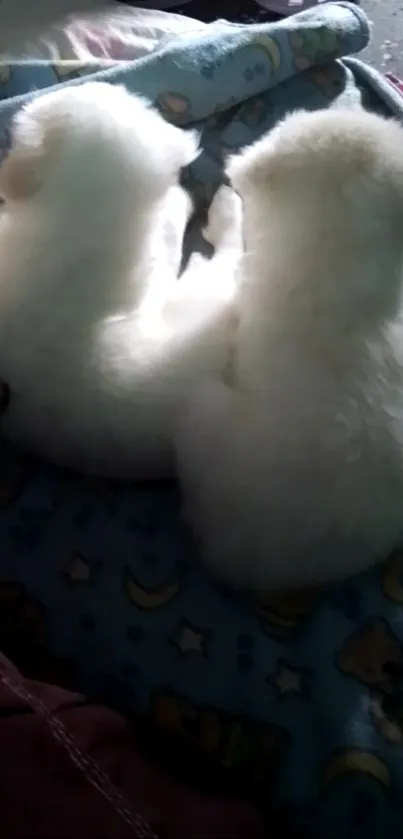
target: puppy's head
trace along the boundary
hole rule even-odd
[[[330,229],[342,219],[345,226],[351,225],[356,232],[371,233],[386,226],[399,229],[399,235],[403,235],[403,127],[398,123],[367,112],[358,107],[353,109],[330,109],[313,112],[300,111],[290,114],[269,133],[252,146],[230,159],[227,166],[227,173],[234,187],[244,199],[246,207],[250,201],[261,204],[271,203],[279,214],[283,210],[291,217],[305,219],[311,215],[319,229],[326,226]]]
[[[245,252],[248,260],[253,262],[261,277],[261,288],[272,290],[275,281],[279,299],[291,300],[298,318],[303,318],[317,331],[323,323],[325,334],[341,325],[345,335],[347,322],[352,334],[357,334],[364,322],[374,328],[395,315],[401,305],[403,254],[403,126],[360,109],[333,109],[323,111],[293,113],[254,145],[229,161],[227,172],[234,187],[243,198]]]
[[[191,162],[198,155],[198,136],[193,132],[186,132],[168,123],[143,99],[128,92],[124,87],[98,82],[89,82],[59,89],[36,97],[17,113],[13,121],[11,150],[0,170],[0,192],[6,200],[23,200],[34,196],[50,173],[57,171],[59,186],[63,184],[63,171],[67,180],[71,179],[71,172],[83,169],[83,175],[88,183],[88,173],[102,170],[111,172],[111,182],[117,184],[119,177],[130,185],[134,179],[139,192],[143,189],[152,197],[164,193],[179,176],[180,170]]]

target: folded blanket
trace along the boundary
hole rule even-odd
[[[275,598],[268,596],[264,608],[216,587],[191,550],[181,524],[176,486],[120,486],[68,476],[47,467],[2,457],[0,481],[0,643],[13,658],[22,653],[25,667],[44,666],[49,655],[57,656],[60,675],[83,691],[146,715],[156,725],[188,741],[249,784],[294,807],[299,823],[306,826],[309,837],[354,837],[399,839],[403,822],[402,719],[403,656],[402,593],[403,554],[397,550],[385,566],[327,592],[307,592]],[[290,108],[359,102],[383,113],[403,116],[402,99],[397,89],[354,58],[340,58],[366,46],[369,32],[368,20],[356,5],[328,3],[281,23],[243,26],[218,23],[202,32],[172,38],[150,55],[99,72],[97,77],[123,83],[151,98],[168,118],[182,125],[199,125],[205,154],[190,168],[189,187],[203,201],[208,201],[221,179],[224,154],[256,139]],[[0,84],[0,143],[7,148],[9,118],[22,101],[21,95],[68,79],[76,85],[92,66],[31,64],[4,66]]]

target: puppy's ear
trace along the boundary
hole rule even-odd
[[[298,110],[290,113],[252,145],[246,147],[237,154],[229,157],[225,167],[225,171],[234,189],[241,195],[250,188],[254,189],[265,186],[275,186],[277,173],[287,166],[287,152],[283,155],[282,145],[279,141],[279,135],[283,130],[285,125],[302,119],[309,113],[304,110]]]
[[[0,169],[0,194],[6,201],[10,200],[14,201],[27,199],[33,197],[39,189],[40,184],[38,168],[42,155],[38,150],[22,152],[21,150],[12,150],[4,161]]]
[[[233,188],[241,197],[246,195],[250,190],[254,190],[263,187],[271,182],[275,169],[271,152],[271,147],[269,148],[266,141],[264,145],[260,142],[254,146],[250,147],[236,155],[231,156],[227,161],[225,167],[225,172]]]
[[[54,150],[60,142],[62,134],[56,122],[44,122],[31,115],[26,109],[22,109],[15,117],[12,130],[12,142],[11,149],[0,168],[0,194],[7,200],[22,200],[31,198],[36,194],[41,186],[45,159],[52,156]]]

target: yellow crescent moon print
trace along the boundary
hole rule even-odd
[[[307,589],[299,591],[284,592],[275,594],[271,593],[267,595],[259,602],[256,613],[258,618],[266,631],[270,634],[278,635],[283,634],[284,636],[290,634],[299,627],[302,622],[312,613],[319,598],[322,593],[321,589]]]
[[[290,617],[283,616],[268,606],[257,609],[257,614],[258,618],[272,626],[273,628],[278,627],[281,629],[293,629],[298,623],[298,616]]]
[[[179,583],[175,580],[170,582],[163,586],[155,587],[150,588],[139,584],[135,578],[130,568],[126,566],[123,570],[123,583],[124,589],[131,603],[139,609],[144,610],[154,610],[166,605],[176,596],[179,590]]]
[[[403,552],[399,551],[395,551],[388,560],[382,570],[382,586],[384,594],[391,600],[399,604],[403,604]]]
[[[253,40],[251,46],[264,52],[269,59],[272,72],[278,71],[281,63],[281,53],[277,42],[273,37],[264,35],[257,35]]]
[[[390,785],[390,774],[388,769],[384,762],[375,754],[357,749],[351,748],[345,748],[333,753],[327,762],[324,769],[322,777],[322,786],[323,790],[327,790],[335,782],[340,778],[350,774],[356,774],[365,775],[372,778],[386,791]]]

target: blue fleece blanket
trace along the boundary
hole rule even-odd
[[[176,486],[119,486],[65,475],[48,467],[4,457],[0,465],[0,643],[10,655],[24,648],[29,667],[52,658],[76,687],[148,715],[155,723],[193,742],[200,749],[286,804],[311,837],[380,839],[384,832],[391,839],[403,835],[403,555],[398,548],[385,564],[360,578],[323,592],[304,592],[272,598],[261,607],[217,587],[194,556],[181,525],[179,500]],[[101,71],[99,67],[41,64],[3,65],[0,69],[0,135],[3,152],[8,146],[8,120],[27,95],[38,95],[42,89],[60,83],[79,83],[89,72],[127,86],[153,99],[165,116],[181,125],[197,124],[201,127],[204,153],[191,169],[188,186],[207,202],[221,179],[224,155],[255,139],[289,109],[302,106],[313,109],[335,102],[358,102],[384,113],[403,114],[402,98],[381,76],[354,59],[341,57],[361,50],[369,39],[368,19],[354,4],[329,3],[280,23],[251,26],[215,24],[203,35],[171,41],[150,57]]]

